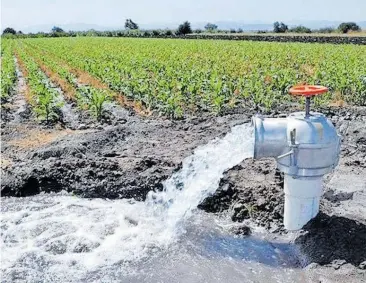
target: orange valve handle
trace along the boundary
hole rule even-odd
[[[324,93],[328,91],[328,88],[323,86],[313,85],[299,85],[301,86],[296,86],[292,87],[289,91],[291,95],[301,96],[305,97],[305,118],[309,118],[310,116],[310,99],[312,96],[316,96]]]
[[[323,86],[313,85],[303,85],[299,86],[295,86],[289,89],[290,94],[295,95],[303,96],[307,97],[316,96],[327,92],[328,90],[328,88]]]

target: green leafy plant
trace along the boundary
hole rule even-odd
[[[93,114],[99,122],[102,119],[104,110],[104,105],[106,101],[110,101],[111,99],[110,95],[107,90],[92,88],[94,87],[87,86],[89,87],[83,87],[81,94],[82,98],[79,99],[87,106],[87,107]]]
[[[102,90],[94,90],[96,89],[92,90],[92,93],[90,101],[91,105],[90,109],[92,110],[97,119],[97,120],[101,120],[103,112],[103,106],[104,104],[108,99],[109,98],[107,92]]]
[[[35,107],[35,113],[36,111],[38,117],[42,120],[44,120],[48,123],[55,121],[59,119],[60,108],[63,106],[63,102],[57,102],[55,99],[55,94],[51,92],[46,89],[42,89],[42,91],[38,93],[37,105]]]

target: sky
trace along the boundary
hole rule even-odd
[[[250,23],[271,23],[275,21],[308,21],[312,20],[319,21],[366,21],[366,0],[186,0],[182,1],[164,0],[73,0],[1,0],[1,28],[3,29],[8,26],[19,29],[31,26],[44,25],[58,25],[78,23],[92,24],[110,27],[122,27],[127,17],[140,24],[173,23],[178,23],[186,20],[193,22],[238,21]]]

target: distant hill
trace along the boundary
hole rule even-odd
[[[363,22],[359,22],[359,25],[362,27],[360,28],[366,29],[366,21],[361,21]]]

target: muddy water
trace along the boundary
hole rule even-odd
[[[67,102],[64,98],[64,95],[60,87],[56,86],[44,73],[44,81],[47,85],[49,89],[53,89],[57,94],[54,98],[56,103],[60,105],[60,109],[62,113],[62,119],[65,123],[69,125],[69,127],[73,129],[76,128],[79,124],[79,116],[75,111],[75,110],[71,104]]]
[[[21,121],[21,117],[22,113],[26,111],[26,106],[27,104],[25,99],[26,87],[26,82],[24,77],[21,71],[20,70],[18,62],[16,58],[14,58],[16,69],[17,76],[18,78],[16,88],[16,94],[13,99],[13,103],[15,110],[14,114],[13,115],[13,123],[18,123]]]
[[[235,282],[266,281],[289,282],[300,281],[301,273],[297,268],[300,264],[296,249],[288,243],[288,239],[276,240],[267,238],[265,234],[258,233],[246,238],[235,238],[227,229],[231,222],[197,211],[196,207],[204,199],[215,191],[224,171],[251,156],[253,149],[252,129],[247,123],[233,128],[224,138],[215,140],[195,150],[194,154],[183,161],[183,167],[164,183],[164,190],[160,192],[150,192],[145,202],[140,202],[126,199],[110,201],[99,199],[83,199],[67,194],[45,194],[24,198],[2,198],[1,228],[2,270],[4,282],[182,282]]]

